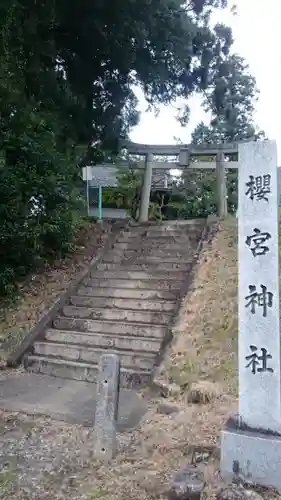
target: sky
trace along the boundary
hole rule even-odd
[[[250,68],[251,75],[255,76],[260,93],[259,100],[256,106],[255,122],[265,131],[269,139],[276,140],[278,151],[278,163],[281,164],[281,30],[280,26],[281,20],[281,0],[235,0],[238,16],[231,14],[230,9],[216,12],[213,17],[213,22],[222,22],[232,27],[235,42],[233,47],[233,51],[244,57]],[[145,112],[147,106],[142,94],[138,92],[140,103],[141,117],[139,125],[135,127],[130,136],[131,140],[135,142],[150,144],[175,144],[175,137],[188,144],[190,140],[190,133],[200,121],[209,122],[209,117],[201,108],[199,97],[192,98],[189,102],[191,109],[191,117],[189,123],[186,127],[181,127],[174,118],[176,113],[176,104],[168,106],[161,106],[159,114],[156,118],[153,112]],[[230,6],[234,4],[229,0]]]

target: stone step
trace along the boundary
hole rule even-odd
[[[167,238],[171,238],[175,237],[179,238],[183,235],[191,234],[189,235],[193,236],[197,231],[184,231],[178,229],[174,229],[169,231],[163,229],[161,230],[156,230],[147,228],[135,227],[134,228],[130,228],[130,230],[122,233],[118,236],[117,241],[128,241],[146,238],[156,238],[164,236]],[[198,228],[197,230],[198,233]]]
[[[80,362],[68,361],[49,357],[34,355],[29,355],[24,358],[24,365],[27,370],[32,372],[45,374],[57,377],[77,380],[95,383],[97,381],[98,369],[98,365]],[[152,377],[152,372],[147,370],[138,370],[121,368],[120,377],[120,386],[124,388],[134,388],[143,386],[149,383]]]
[[[156,361],[164,340],[168,333],[175,309],[176,302],[191,265],[203,227],[190,221],[189,225],[169,222],[147,225],[133,226],[119,234],[117,242],[103,257],[103,259],[82,284],[62,309],[61,315],[56,317],[51,328],[46,329],[44,339],[33,342],[33,354],[24,356],[24,363],[27,370],[65,378],[92,382],[96,382],[100,357],[103,353],[111,352],[120,356],[121,364],[121,386],[130,388],[145,385],[151,381]]]
[[[117,354],[120,358],[120,363],[122,367],[127,367],[132,368],[137,367],[146,370],[152,370],[155,363],[156,358],[154,353],[134,351],[117,350],[111,348],[109,352],[106,348],[93,348],[87,345],[51,342],[34,342],[34,354],[37,355],[56,358],[73,361],[83,362],[93,364],[98,364],[101,356],[107,352],[113,354]]]
[[[128,231],[128,232],[121,234],[117,239],[115,244],[120,242],[124,243],[133,241],[131,240],[136,240],[136,239],[141,237],[139,233],[131,231]]]
[[[111,288],[107,287],[103,288],[99,287],[84,286],[80,286],[76,294],[83,296],[98,297],[104,300],[107,298],[112,299],[117,298],[122,299],[143,300],[141,299],[156,300],[168,300],[175,301],[178,295],[177,291],[156,290],[137,289],[127,288]]]
[[[141,244],[129,245],[126,243],[116,243],[112,250],[109,252],[112,254],[115,252],[124,253],[128,253],[138,251],[149,252],[147,251],[154,252],[161,252],[166,253],[166,252],[174,254],[178,253],[186,255],[187,248],[193,247],[196,242],[192,242],[192,245],[187,245],[186,241],[182,242],[182,244],[174,245],[163,245],[158,242],[153,243],[153,242],[146,243],[144,240]]]
[[[143,271],[131,270],[133,271],[125,270],[92,270],[91,276],[96,279],[114,279],[121,280],[119,279],[136,280],[148,280],[160,282],[161,281],[167,282],[172,281],[182,281],[186,279],[182,272],[175,270],[166,272],[162,272],[158,271],[154,273]]]
[[[122,262],[120,261],[126,262],[130,260],[134,261],[137,259],[144,259],[148,262],[154,262],[158,263],[162,261],[165,263],[185,263],[190,261],[191,254],[190,249],[185,247],[181,253],[172,251],[169,252],[165,250],[154,249],[148,248],[147,250],[141,249],[137,249],[132,251],[116,250],[110,252],[104,257],[102,263]]]
[[[100,288],[98,287],[105,288],[125,289],[129,290],[131,289],[138,290],[148,290],[153,291],[157,290],[161,292],[163,291],[167,291],[171,293],[179,292],[183,281],[175,280],[158,281],[157,279],[139,279],[139,280],[127,278],[128,279],[120,278],[122,279],[111,278],[113,279],[105,278],[97,278],[91,277],[84,280],[83,285],[87,287]],[[104,271],[106,272],[101,272],[102,274],[109,273],[109,271]],[[116,272],[112,274],[116,277]]]
[[[175,301],[147,300],[126,299],[118,298],[90,297],[89,296],[75,295],[70,298],[70,303],[75,306],[89,307],[96,308],[110,308],[120,310],[118,309],[125,310],[123,309],[139,311],[145,310],[143,311],[173,312],[175,307]]]
[[[45,334],[45,338],[47,341],[76,344],[82,344],[86,346],[105,348],[109,348],[125,350],[133,350],[153,353],[155,354],[159,352],[161,345],[161,339],[158,339],[146,337],[145,338],[131,335],[119,335],[104,333],[83,332],[75,331],[69,331],[53,329],[48,329]]]
[[[188,249],[193,249],[197,246],[199,239],[193,240],[188,239],[184,239],[179,241],[170,243],[165,241],[152,240],[150,241],[145,240],[138,245],[139,248],[145,251],[150,250],[157,250],[170,251],[168,252],[175,251],[185,251]],[[125,251],[131,251],[136,249],[137,245],[129,244]]]
[[[69,318],[96,319],[100,320],[123,321],[151,324],[168,325],[173,315],[167,312],[147,311],[138,311],[123,309],[98,308],[67,306],[63,306],[63,315]]]
[[[152,221],[148,223],[138,223],[130,227],[134,230],[147,229],[156,230],[160,230],[163,228],[168,230],[174,228],[190,230],[195,229],[201,227],[205,225],[205,219],[191,218],[192,219],[172,220],[166,220],[154,222]]]
[[[98,270],[128,271],[145,271],[150,273],[159,272],[167,272],[169,273],[175,271],[187,272],[191,267],[192,264],[189,262],[182,262],[184,263],[176,262],[164,262],[159,259],[155,260],[143,259],[137,259],[123,260],[120,262],[100,263],[97,267]]]
[[[149,240],[149,239],[174,238],[178,239],[183,238],[191,238],[195,237],[199,232],[199,235],[201,231],[197,229],[197,230],[193,231],[181,229],[174,229],[168,230],[164,229],[156,231],[149,229],[144,235],[145,238]]]
[[[128,228],[128,230],[124,231],[119,235],[118,240],[123,237],[129,236],[134,238],[139,237],[155,237],[163,235],[168,236],[172,236],[177,235],[175,236],[189,235],[193,236],[195,234],[201,233],[204,227],[204,224],[194,225],[172,226],[152,226],[150,227],[138,226]]]
[[[194,224],[174,225],[163,225],[165,224],[143,227],[145,226],[139,226],[131,227],[125,232],[122,234],[128,234],[136,236],[138,235],[141,236],[156,237],[163,234],[167,236],[172,235],[178,235],[180,236],[184,234],[189,234],[193,235],[201,232],[204,226],[204,222],[203,224]]]
[[[84,332],[105,333],[117,335],[124,335],[145,337],[163,339],[165,336],[168,330],[167,326],[159,325],[129,322],[120,322],[105,320],[93,320],[77,318],[71,318],[60,316],[58,316],[53,323],[54,328],[61,330],[79,331]]]
[[[157,245],[162,245],[167,244],[171,245],[175,244],[178,245],[182,245],[184,241],[187,244],[192,241],[196,241],[196,236],[185,234],[164,234],[158,233],[160,234],[154,235],[150,234],[146,235],[127,234],[120,237],[117,241],[115,245],[122,243],[127,243],[129,248],[132,245],[136,245],[139,243],[142,247],[144,240],[146,246],[152,244]]]

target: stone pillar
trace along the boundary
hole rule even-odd
[[[140,209],[139,218],[139,222],[148,222],[149,207],[151,187],[152,178],[153,160],[153,154],[149,153],[146,156],[144,175],[141,196]]]
[[[257,484],[281,488],[281,389],[279,316],[278,213],[277,184],[277,152],[275,142],[270,141],[246,143],[239,145],[239,182],[238,186],[239,196],[238,226],[239,244],[239,292],[238,296],[239,310],[239,414],[237,418],[231,419],[222,434],[221,472],[224,477],[238,476],[243,480],[256,482]]]
[[[223,217],[227,216],[228,211],[227,206],[227,188],[226,184],[225,165],[225,160],[223,152],[218,152],[216,159],[216,169],[217,191],[217,212],[219,217]]]

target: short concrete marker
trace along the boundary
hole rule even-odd
[[[116,425],[118,413],[119,392],[120,380],[120,361],[119,356],[112,354],[106,354],[100,357],[96,401],[96,407],[94,428],[95,432],[94,449],[94,454],[97,459],[108,461],[112,459],[116,454],[117,448]]]

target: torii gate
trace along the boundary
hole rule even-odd
[[[225,155],[238,155],[238,143],[226,143],[219,145],[205,145],[199,146],[178,144],[180,145],[144,145],[126,141],[122,144],[130,154],[142,155],[145,156],[144,175],[140,207],[139,222],[146,222],[148,218],[152,173],[154,155],[161,156],[178,156],[178,161],[174,163],[161,162],[157,162],[157,168],[174,168],[181,169],[189,167],[192,168],[215,168],[217,175],[218,216],[223,217],[227,215],[227,197],[225,171],[224,167],[238,169],[238,161],[225,162]],[[216,162],[196,161],[196,157],[209,157],[216,156]],[[195,157],[195,161],[190,160]]]
[[[238,169],[238,143],[224,143],[216,145],[186,145],[182,144],[174,145],[150,145],[140,144],[128,141],[122,141],[122,147],[127,150],[129,154],[143,156],[145,160],[138,163],[138,168],[144,169],[144,174],[140,205],[139,222],[144,222],[148,221],[149,206],[153,167],[159,170],[184,169],[188,168],[209,169],[215,169],[217,181],[217,212],[220,217],[225,217],[227,214],[227,198],[225,168],[230,169]],[[166,156],[177,157],[177,161],[173,162],[161,161],[153,162],[154,156]],[[101,164],[99,167],[112,169],[113,164]],[[225,155],[235,157],[235,161],[225,161]],[[128,168],[129,164],[125,162],[121,163],[122,168]],[[209,157],[214,157],[216,161],[203,161]],[[83,173],[84,180],[88,179],[88,174]]]

